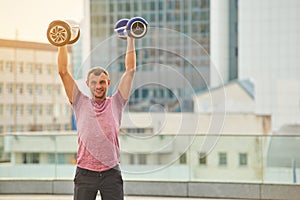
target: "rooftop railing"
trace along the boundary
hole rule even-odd
[[[153,136],[141,135],[120,135],[121,154],[120,158],[124,179],[133,180],[164,180],[205,181],[240,182],[277,183],[294,184],[300,182],[300,173],[299,169],[300,163],[300,136],[294,135],[221,135],[217,136],[197,135],[157,135]],[[0,136],[0,178],[73,178],[76,160],[77,142],[77,135],[74,133],[68,134],[59,133],[55,134],[9,134]]]

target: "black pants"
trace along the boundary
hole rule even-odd
[[[74,181],[75,186],[74,189],[74,200],[95,200],[97,195],[98,191],[100,191],[101,197],[102,200],[123,200],[124,198],[123,185],[123,181],[121,173],[119,166],[113,168],[106,171],[101,172],[97,172],[84,169],[77,167],[75,176]]]

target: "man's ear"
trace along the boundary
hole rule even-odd
[[[88,81],[87,79],[86,81],[86,85],[89,86]]]
[[[108,81],[108,85],[110,85],[111,81],[110,83],[110,78]]]

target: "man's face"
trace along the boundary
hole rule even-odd
[[[87,80],[87,84],[90,89],[92,96],[92,97],[95,101],[100,100],[100,101],[105,99],[106,98],[106,94],[108,89],[109,84],[110,86],[110,81],[108,76],[104,73],[102,73],[98,76],[97,76],[92,73],[92,74],[89,75],[89,80]]]

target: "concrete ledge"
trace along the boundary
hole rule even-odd
[[[152,181],[126,181],[124,184],[124,190],[126,195],[134,195],[161,196],[171,196],[182,197],[186,197],[188,196],[188,192],[187,183],[185,182],[172,182]]]
[[[29,193],[42,194],[52,194],[53,192],[53,181],[51,180],[13,180],[7,179],[9,180],[0,180],[0,193],[3,194],[25,194]]]
[[[191,182],[169,181],[124,181],[124,189],[126,195],[147,196],[159,196],[182,197],[214,198],[251,199],[274,200],[298,200],[300,195],[300,185],[277,184],[245,183],[233,183],[211,182]],[[18,180],[14,179],[0,179],[0,194],[69,194],[67,195],[73,194],[73,180],[51,179],[45,179],[28,180],[22,179]]]
[[[262,184],[261,187],[261,195],[262,199],[279,200],[299,200],[300,198],[300,185],[288,185],[270,184]]]
[[[59,180],[55,179],[57,180],[53,180],[53,194],[73,194],[74,188],[73,181],[71,180]]]
[[[236,198],[255,199],[260,199],[260,186],[259,184],[237,183],[221,183],[201,182],[190,182],[189,184],[188,182],[189,193],[188,197],[194,197],[215,198]]]

